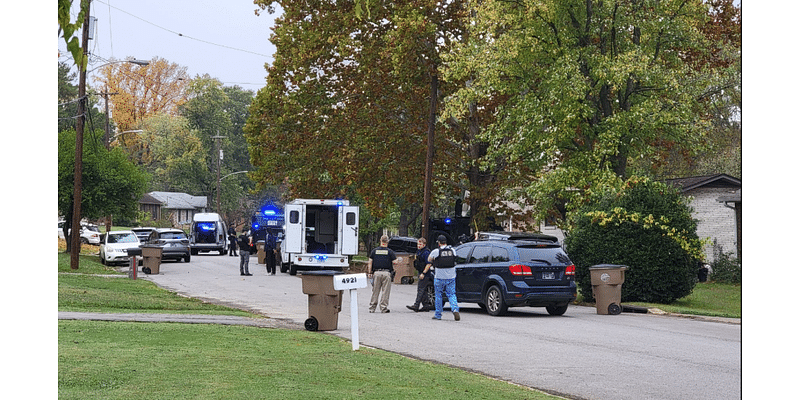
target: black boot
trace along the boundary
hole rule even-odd
[[[406,307],[411,310],[415,312],[419,312],[419,304],[414,304],[413,306],[409,306],[407,305]]]

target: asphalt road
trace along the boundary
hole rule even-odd
[[[451,313],[445,312],[442,321],[431,320],[432,312],[413,313],[404,306],[413,303],[416,292],[415,285],[392,285],[389,314],[368,313],[368,305],[371,288],[357,290],[359,345],[383,349],[412,357],[451,365],[575,399],[610,400],[675,399],[741,399],[741,324],[648,314],[597,315],[594,308],[571,306],[564,316],[552,317],[540,308],[512,308],[507,316],[491,317],[473,304],[462,304],[461,321],[455,322]],[[308,296],[302,293],[302,277],[279,273],[271,277],[253,255],[250,262],[251,277],[239,276],[238,257],[202,254],[192,257],[191,263],[163,262],[159,274],[145,277],[160,286],[183,295],[254,311],[289,324],[302,325],[308,317]],[[329,333],[351,340],[350,294],[345,291],[338,319],[338,329]]]

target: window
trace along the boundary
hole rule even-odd
[[[468,263],[486,263],[490,261],[491,257],[491,246],[476,246]]]
[[[356,216],[355,212],[347,212],[346,215],[346,225],[355,225],[356,223]]]
[[[508,250],[505,248],[497,247],[493,247],[492,254],[492,261],[495,262],[506,262],[510,261]]]
[[[289,219],[291,224],[295,224],[299,223],[299,211],[293,210],[291,211],[290,212],[290,217]]]

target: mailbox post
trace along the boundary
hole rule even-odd
[[[359,349],[359,337],[358,316],[357,293],[357,289],[367,287],[367,276],[364,272],[357,274],[338,275],[334,276],[334,290],[349,290],[350,294],[351,336],[352,348],[354,351]]]

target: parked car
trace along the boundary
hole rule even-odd
[[[417,238],[409,237],[394,236],[389,239],[388,248],[396,252],[409,253],[415,254],[417,251]]]
[[[137,228],[132,228],[131,231],[133,231],[139,239],[141,243],[148,243],[152,233],[156,231],[156,228],[152,227],[139,227]]]
[[[141,242],[133,231],[112,231],[104,234],[101,240],[99,254],[101,264],[106,265],[110,265],[129,262],[129,258],[127,254],[127,249],[140,247]]]
[[[497,231],[492,231],[488,232],[479,232],[477,236],[477,240],[535,240],[548,241],[558,243],[558,238],[554,236],[537,233],[519,232]]]
[[[491,315],[496,316],[505,314],[508,308],[521,306],[544,307],[550,315],[563,315],[572,301],[577,298],[577,287],[575,281],[575,267],[557,241],[546,238],[535,239],[530,237],[524,240],[507,239],[501,240],[480,240],[467,243],[456,248],[456,293],[459,303],[476,303]]]
[[[81,223],[81,243],[86,244],[91,244],[96,245],[100,244],[100,237],[101,235],[97,226],[95,225]],[[65,223],[66,225],[66,221],[58,221],[58,237],[65,240],[63,229]]]
[[[159,228],[152,232],[148,240],[148,244],[153,244],[163,247],[161,260],[172,259],[180,261],[190,262],[191,254],[188,235],[183,231],[175,228]]]

